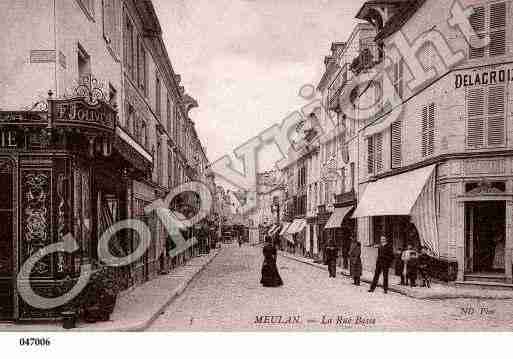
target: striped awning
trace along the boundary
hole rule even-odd
[[[306,226],[306,220],[304,219],[296,219],[288,229],[287,232],[287,234],[296,234],[302,231]]]
[[[334,212],[328,221],[325,227],[325,229],[332,229],[341,227],[343,221],[350,211],[354,209],[353,205],[348,207],[338,208],[336,208]]]
[[[417,229],[422,244],[427,247],[436,255],[440,256],[438,229],[436,211],[436,173],[435,175],[436,164],[426,167],[376,181],[368,185],[363,195],[353,216],[355,218],[381,216],[410,216]]]

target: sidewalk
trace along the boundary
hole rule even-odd
[[[174,270],[170,274],[161,276],[153,280],[130,289],[120,294],[117,301],[116,306],[109,322],[90,324],[79,322],[77,328],[66,332],[134,332],[143,331],[151,325],[179,295],[181,295],[194,278],[217,256],[221,249],[217,249],[206,255],[191,259],[187,264]],[[0,323],[0,331],[18,332],[22,331],[39,332],[55,332],[66,331],[60,322],[45,324],[38,324]]]
[[[396,276],[391,273],[389,282],[390,282],[389,290],[406,296],[418,299],[440,300],[451,299],[463,299],[461,298],[490,300],[499,299],[513,299],[513,291],[503,290],[470,289],[464,288],[458,288],[449,284],[432,283],[431,288],[411,287],[403,286],[395,284],[401,280]],[[304,258],[280,251],[279,253],[282,257],[309,265],[327,271],[327,266],[322,264],[315,263],[312,259]],[[362,271],[361,281],[370,284],[373,278],[373,273],[366,271]],[[339,269],[338,273],[350,279],[349,270]]]

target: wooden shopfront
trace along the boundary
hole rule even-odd
[[[103,100],[91,97],[80,97],[53,100],[51,94],[44,111],[0,112],[0,308],[0,319],[14,320],[57,319],[64,308],[40,309],[27,304],[17,293],[17,278],[24,263],[32,256],[52,244],[62,242],[66,235],[72,234],[80,249],[71,254],[55,253],[45,256],[37,262],[30,274],[22,273],[20,279],[29,281],[33,290],[43,297],[55,298],[69,291],[79,276],[82,265],[94,263],[97,258],[97,243],[102,231],[117,220],[127,217],[129,209],[127,203],[129,162],[117,159],[119,155],[113,151],[116,135],[116,110]],[[130,251],[129,241],[120,239],[120,246]]]

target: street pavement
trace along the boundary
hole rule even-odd
[[[148,330],[153,331],[380,331],[511,331],[513,327],[513,300],[481,300],[471,299],[421,300],[394,293],[384,294],[380,287],[373,293],[368,293],[368,285],[364,284],[360,287],[353,286],[349,279],[340,276],[330,280],[326,271],[283,257],[278,257],[278,268],[285,284],[279,288],[263,288],[259,283],[262,258],[261,248],[256,247],[231,245],[223,248],[221,252],[189,286],[185,292],[173,302]]]

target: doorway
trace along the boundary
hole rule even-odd
[[[502,201],[488,202],[468,202],[465,206],[466,237],[465,250],[465,269],[466,273],[505,274],[505,246],[506,224],[506,202]]]
[[[14,187],[13,167],[10,162],[4,161],[0,159],[0,319],[14,319],[14,282],[17,272],[15,268],[14,253],[15,230],[14,225],[15,222]]]

